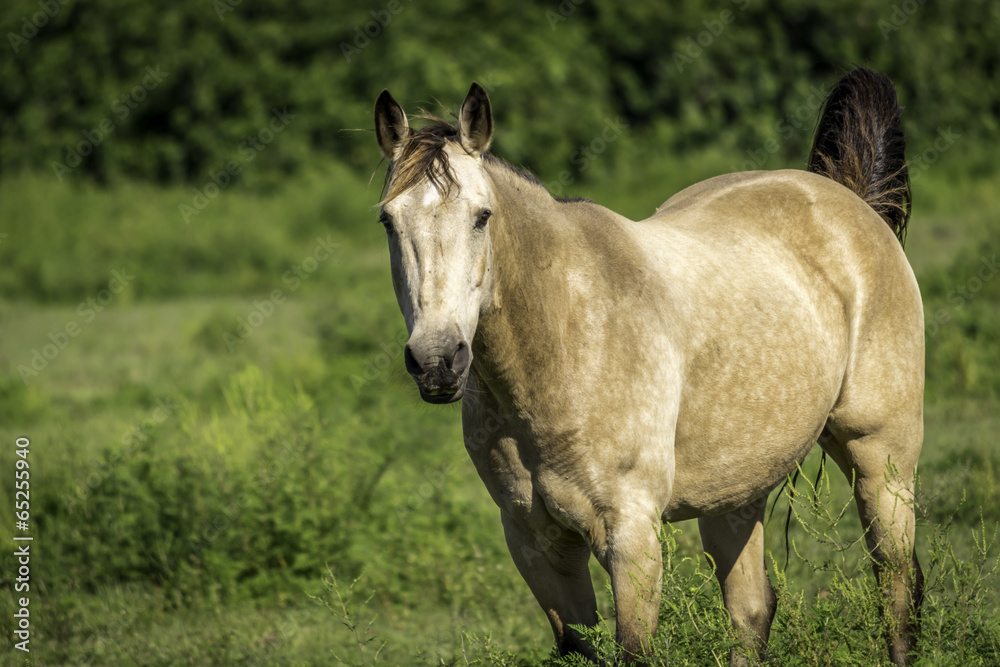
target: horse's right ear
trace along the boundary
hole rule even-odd
[[[406,115],[401,107],[387,90],[383,90],[377,99],[374,110],[376,135],[381,152],[388,160],[393,161],[405,140],[409,135],[409,127]]]

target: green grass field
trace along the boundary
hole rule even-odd
[[[459,408],[423,405],[402,366],[404,327],[391,290],[384,237],[373,212],[380,182],[333,165],[317,168],[268,194],[226,190],[186,224],[178,206],[191,200],[190,188],[56,186],[49,174],[10,176],[0,183],[0,497],[11,506],[16,437],[30,437],[32,561],[30,665],[235,665],[416,664],[537,664],[551,660],[549,627],[505,550],[499,516],[462,448]],[[907,251],[921,283],[928,317],[925,441],[921,464],[919,548],[929,587],[918,665],[1000,665],[996,531],[1000,515],[1000,280],[990,273],[1000,235],[1000,200],[993,178],[958,179],[943,164],[920,175]],[[782,601],[772,638],[775,665],[872,665],[885,660],[871,578],[866,572],[853,505],[840,522],[831,521],[850,498],[849,483],[833,469],[815,510],[806,498],[820,461],[816,451],[806,460],[789,537],[794,550],[785,570],[784,500],[779,500],[767,533]],[[717,588],[701,556],[696,526],[689,521],[664,537],[672,566],[666,578],[660,653],[676,665],[726,664],[727,627]],[[722,157],[707,155],[610,185],[579,184],[576,191],[633,217],[642,217],[677,189],[725,169]],[[0,520],[0,653],[4,665],[27,664],[28,655],[14,649],[14,516],[5,510]],[[614,628],[609,595],[599,593],[602,614]],[[607,577],[594,566],[600,592]]]

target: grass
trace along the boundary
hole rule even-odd
[[[176,212],[187,191],[127,184],[117,191],[53,187],[43,176],[25,175],[0,181],[0,262],[6,267],[0,279],[0,443],[31,437],[32,664],[317,664],[417,664],[556,664],[547,623],[507,555],[497,515],[462,446],[458,408],[423,405],[402,368],[402,322],[391,291],[385,245],[370,208],[378,193],[332,164],[265,196],[227,190],[189,228]],[[921,464],[919,551],[931,582],[920,665],[996,664],[997,621],[994,531],[1000,518],[998,479],[1000,280],[986,280],[959,302],[956,287],[968,285],[1000,231],[1000,202],[988,179],[961,180],[926,171],[908,245],[930,314],[944,309],[949,319],[928,335],[926,430]],[[777,664],[877,664],[883,657],[864,554],[857,547],[840,556],[803,527],[834,529],[845,544],[861,534],[853,506],[835,526],[804,505],[790,528],[792,555],[785,570],[782,499],[769,524],[766,539],[781,605],[772,638]],[[664,552],[670,559],[659,653],[675,664],[725,664],[728,625],[691,521],[664,532]],[[637,218],[677,189],[720,166],[709,154],[681,168],[659,167],[628,193],[581,182],[578,191]],[[13,560],[7,548],[0,556],[0,665],[23,664],[24,654],[12,650]],[[18,371],[63,332],[71,321],[80,328],[35,376]],[[90,319],[85,312],[120,267],[136,277]],[[821,490],[824,508],[840,508],[850,499],[849,483],[835,470]],[[599,640],[610,652],[614,610],[605,594],[598,604],[608,624]],[[309,272],[319,238],[337,247]],[[0,515],[0,542],[10,545],[14,518]],[[805,461],[803,479],[814,480],[819,464],[817,452]],[[0,470],[12,470],[13,447],[0,447]],[[7,473],[0,480],[2,498],[14,496]],[[598,591],[608,578],[593,565]],[[299,266],[299,283],[285,280]],[[284,298],[267,306],[276,289]]]

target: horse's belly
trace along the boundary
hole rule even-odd
[[[810,429],[808,425],[791,431],[787,439],[768,443],[758,442],[756,447],[736,439],[728,442],[679,442],[676,450],[677,466],[675,472],[673,492],[664,514],[665,520],[676,521],[720,514],[734,510],[766,495],[785,479],[812,448],[822,428],[822,419],[814,422],[820,424]]]
[[[799,326],[756,331],[747,336],[728,336],[729,343],[711,344],[693,353],[678,416],[674,445],[674,484],[667,512],[668,518],[688,518],[730,511],[766,494],[792,472],[814,444],[838,398],[847,362],[846,326],[809,327]]]
[[[766,494],[785,478],[808,453],[821,431],[839,390],[835,368],[811,378],[796,377],[794,372],[741,384],[738,391],[705,392],[689,400],[679,415],[674,444],[674,485],[666,514],[669,520],[678,520],[730,511]]]

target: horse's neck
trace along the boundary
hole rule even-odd
[[[491,231],[494,288],[492,305],[480,320],[475,340],[473,369],[479,380],[501,403],[524,407],[540,398],[538,391],[541,376],[552,380],[553,366],[558,365],[563,342],[560,330],[565,328],[567,300],[563,259],[572,240],[558,203],[542,188],[529,183],[504,182],[500,184],[501,213]]]

